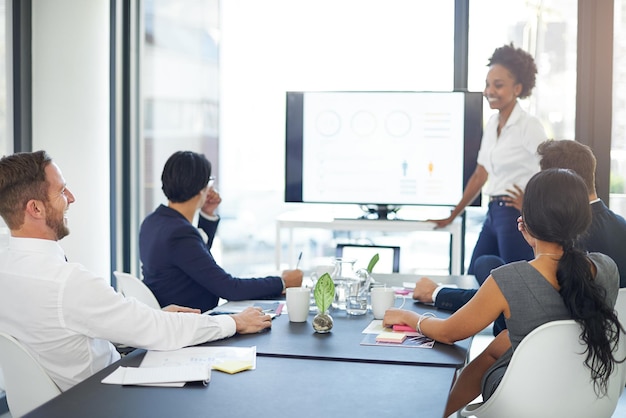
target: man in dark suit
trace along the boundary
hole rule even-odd
[[[538,146],[537,152],[541,159],[540,166],[542,170],[550,168],[565,168],[573,170],[583,178],[589,191],[589,198],[592,211],[592,222],[586,234],[582,240],[582,245],[588,252],[599,252],[610,256],[617,264],[620,276],[620,287],[626,287],[626,252],[623,246],[626,241],[626,219],[612,212],[597,195],[595,184],[596,159],[589,147],[575,141],[567,140],[550,140],[542,143]],[[441,286],[429,279],[424,277],[417,282],[413,295],[414,299],[424,302],[433,302],[437,308],[455,311],[464,305],[476,293],[476,289],[466,289],[448,288]],[[485,255],[475,261],[475,276],[480,286],[489,275],[492,269],[504,264],[503,260],[496,256]],[[494,324],[494,336],[507,327],[502,316]],[[524,195],[522,190],[508,190],[515,198]]]

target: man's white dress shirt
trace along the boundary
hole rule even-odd
[[[63,250],[57,242],[49,240],[10,237],[8,247],[0,250],[0,330],[11,335],[26,346],[60,388],[64,391],[120,358],[110,341],[134,347],[156,350],[171,350],[231,336],[237,331],[234,320],[229,315],[211,316],[188,313],[171,313],[153,309],[133,298],[127,299],[115,291],[106,280],[91,273],[78,263],[66,262]]]

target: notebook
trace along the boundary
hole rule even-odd
[[[285,302],[281,301],[255,300],[247,300],[243,301],[230,301],[214,308],[211,310],[204,313],[210,315],[230,314],[239,313],[249,307],[260,307],[264,313],[270,315],[272,319],[280,315],[284,306]]]

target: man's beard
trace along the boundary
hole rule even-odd
[[[56,236],[57,240],[60,240],[69,234],[69,230],[64,221],[64,213],[57,210],[50,205],[45,205],[47,206],[46,210],[48,215],[46,218],[46,225],[53,230]]]

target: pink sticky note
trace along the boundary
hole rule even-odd
[[[407,325],[403,325],[397,324],[395,325],[393,325],[393,331],[415,331],[415,329]]]

